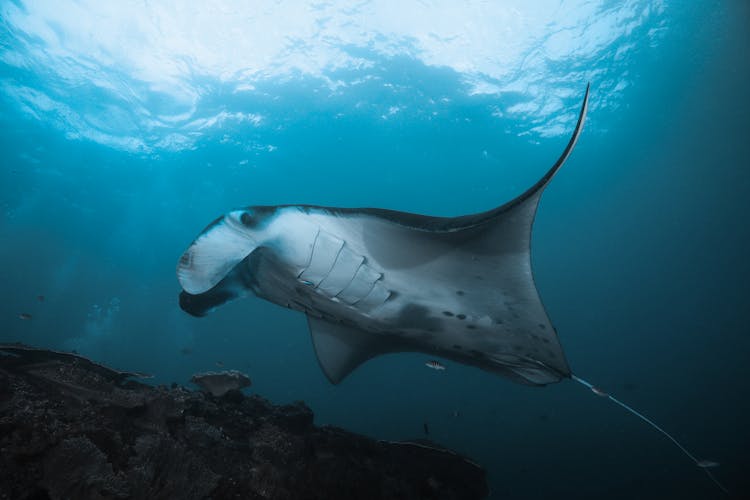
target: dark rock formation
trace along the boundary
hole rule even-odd
[[[0,345],[0,499],[88,498],[273,499],[450,499],[479,498],[488,495],[484,470],[453,452],[440,449],[428,442],[402,443],[378,442],[334,427],[314,427],[312,411],[302,402],[278,407],[257,396],[246,396],[235,389],[219,397],[178,387],[151,387],[127,378],[138,375],[113,370],[73,354],[39,350],[17,345]]]

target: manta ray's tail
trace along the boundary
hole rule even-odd
[[[709,469],[719,465],[718,463],[708,460],[699,460],[670,434],[654,422],[633,408],[616,398],[610,394],[605,392],[587,381],[571,373],[572,379],[591,390],[596,396],[604,397],[615,403],[645,422],[668,438],[674,444],[700,468],[703,469],[708,476],[725,494],[729,494],[728,490],[713,474]]]

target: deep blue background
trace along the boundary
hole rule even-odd
[[[490,115],[493,96],[468,97],[457,74],[397,57],[382,63],[382,78],[420,89],[422,94],[399,96],[418,109],[428,97],[450,97],[452,104],[435,120],[419,113],[394,115],[386,125],[365,112],[336,117],[340,109],[353,110],[355,103],[393,99],[374,84],[335,98],[317,100],[307,84],[299,81],[244,97],[216,92],[216,100],[274,115],[285,127],[262,131],[241,125],[201,140],[193,151],[145,156],[120,152],[88,142],[67,139],[53,126],[26,118],[6,99],[0,109],[2,164],[0,171],[0,340],[75,350],[117,367],[154,373],[156,383],[186,382],[192,373],[222,366],[246,371],[253,379],[253,391],[279,402],[303,399],[315,410],[317,424],[334,424],[381,439],[403,439],[421,436],[423,422],[429,422],[432,439],[469,455],[488,469],[494,498],[668,498],[720,498],[718,491],[673,445],[637,419],[569,381],[542,389],[518,386],[496,376],[452,363],[440,374],[424,368],[425,355],[395,354],[370,361],[337,387],[329,385],[317,366],[303,316],[254,299],[235,302],[200,320],[186,316],[177,306],[176,260],[196,234],[215,217],[236,206],[296,203],[341,206],[373,206],[440,215],[455,215],[489,209],[522,192],[544,172],[564,147],[568,137],[532,141],[517,134],[516,124]],[[544,194],[534,228],[532,257],[537,285],[575,373],[603,387],[659,422],[696,454],[723,463],[715,473],[738,496],[748,492],[750,318],[749,289],[750,97],[750,12],[746,2],[706,2],[671,11],[673,30],[658,48],[639,48],[636,78],[621,107],[592,113],[574,154]],[[272,154],[251,153],[220,138],[225,132],[238,141],[261,139],[278,147]],[[21,81],[33,77],[4,66],[3,77]],[[593,80],[591,101],[604,99]],[[22,311],[33,316],[28,322],[17,317]]]

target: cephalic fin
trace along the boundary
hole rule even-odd
[[[215,286],[240,262],[256,248],[256,243],[248,236],[248,232],[244,230],[233,220],[233,213],[229,213],[208,226],[195,240],[180,258],[177,268],[177,277],[183,289],[190,294],[196,295],[206,292]]]

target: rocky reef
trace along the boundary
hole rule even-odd
[[[116,498],[242,499],[481,499],[488,494],[484,470],[464,457],[428,442],[380,442],[330,426],[314,426],[312,411],[302,402],[277,407],[261,397],[231,389],[219,398],[206,391],[192,391],[180,386],[155,387],[133,380],[142,374],[116,371],[75,354],[37,349],[15,344],[1,344],[0,349],[0,499]]]

